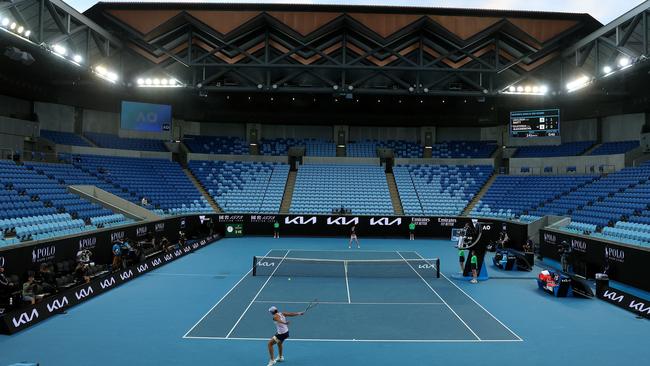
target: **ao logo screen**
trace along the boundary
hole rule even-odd
[[[121,129],[132,130],[147,132],[161,132],[170,130],[172,118],[170,105],[162,105],[136,102],[122,101],[121,114]]]

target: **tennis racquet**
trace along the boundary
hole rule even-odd
[[[318,299],[313,299],[315,300],[311,301],[303,312],[304,313],[305,313],[309,310],[317,306],[318,304]]]

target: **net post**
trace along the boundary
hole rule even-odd
[[[253,261],[252,272],[252,276],[256,276],[256,266],[257,260],[256,256],[253,256]]]
[[[435,262],[436,264],[436,278],[440,278],[440,260],[438,257]]]

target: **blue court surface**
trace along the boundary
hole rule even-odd
[[[517,336],[446,277],[436,278],[433,266],[415,251],[372,251],[272,250],[264,256],[276,258],[272,261],[263,256],[257,261],[270,267],[267,273],[255,276],[250,271],[186,334],[184,338],[223,339],[268,339],[268,330],[258,326],[268,320],[267,310],[272,304],[283,310],[296,312],[304,309],[315,298],[319,304],[303,318],[296,322],[291,331],[296,337],[291,340],[314,341],[376,341],[433,342],[522,341]],[[334,327],[329,324],[334,319],[340,324]],[[287,258],[305,258],[304,262]],[[396,331],[394,324],[400,324],[400,330]]]
[[[427,240],[361,239],[362,250],[348,249],[345,238],[247,238],[225,239],[148,274],[15,335],[0,337],[0,366],[22,361],[39,362],[43,365],[267,365],[266,342],[276,331],[267,307],[275,305],[286,311],[303,311],[307,303],[315,298],[322,302],[302,317],[290,318],[291,337],[285,344],[286,365],[520,365],[524,364],[591,365],[645,365],[650,356],[650,323],[597,299],[554,298],[537,289],[533,273],[501,272],[488,265],[492,279],[476,285],[452,279],[459,269],[453,244],[446,240]],[[291,270],[282,273],[285,262],[279,265],[276,272],[251,275],[253,256],[324,259],[348,261],[348,275],[290,276]],[[354,260],[392,260],[414,263],[420,258],[441,258],[442,277],[436,279],[430,269],[414,266],[412,276],[369,276],[354,271]]]

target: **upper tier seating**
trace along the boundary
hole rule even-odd
[[[40,132],[40,136],[53,142],[56,144],[67,145],[82,146],[89,147],[91,146],[88,142],[78,135],[74,133],[58,131],[48,130],[43,130],[43,128]]]
[[[11,161],[0,161],[0,184],[2,188],[0,192],[0,231],[3,235],[0,239],[0,246],[18,243],[22,241],[46,239],[64,235],[76,234],[85,231],[96,229],[90,222],[94,219],[114,215],[114,213],[66,191],[66,183],[43,171],[41,166],[58,164],[30,163],[18,165]],[[122,216],[117,222],[125,223],[129,221]]]
[[[343,165],[310,164],[299,167],[290,209],[290,213],[300,213],[323,214],[331,213],[332,209],[343,207],[351,210],[353,214],[366,214],[389,215],[394,214],[385,174],[383,168],[379,166],[357,165]]]
[[[365,157],[370,158],[377,157],[378,142],[370,140],[365,140],[363,141],[353,142],[349,142],[346,147],[346,155],[349,157]]]
[[[103,148],[145,151],[166,152],[168,151],[163,141],[158,140],[135,138],[122,138],[116,135],[90,132],[86,132],[85,137],[92,141],[96,145]]]
[[[355,142],[351,142],[347,144],[347,156],[352,157],[377,157],[377,149],[381,148],[392,149],[396,158],[421,158],[423,154],[423,147],[416,142],[401,140],[363,140]]]
[[[203,161],[191,161],[189,165],[191,170],[203,186],[225,212],[250,213],[279,213],[289,170],[289,165],[276,163],[242,162]]]
[[[573,221],[604,227],[621,220],[632,220],[635,216],[642,215],[643,210],[647,209],[650,202],[650,184],[648,180],[650,176],[650,162],[639,167],[622,169],[618,172],[612,173],[578,188],[576,190],[563,195],[539,208],[535,212],[539,214],[571,215]]]
[[[435,144],[432,147],[432,157],[437,158],[488,158],[493,154],[497,147],[496,143],[492,141],[449,141]]]
[[[638,139],[633,141],[628,141],[610,142],[604,143],[600,146],[592,151],[589,155],[603,155],[620,154],[625,153],[634,149],[640,146]]]
[[[396,158],[423,158],[423,146],[416,142],[411,141],[399,140],[388,140],[386,141],[378,141],[377,143],[378,147],[383,148],[387,148],[392,149]]]
[[[275,138],[271,139],[260,139],[260,154],[264,155],[279,156],[287,156],[290,147],[300,146],[304,146],[304,143],[300,144],[302,140],[298,139],[288,138]]]
[[[78,168],[91,174],[105,182],[113,184],[129,195],[120,195],[133,203],[140,204],[143,197],[147,199],[150,209],[159,214],[164,215],[213,212],[212,208],[183,171],[178,163],[162,159],[127,158],[123,157],[113,157],[93,155],[72,156],[72,164]]]
[[[464,209],[489,178],[493,170],[492,166],[460,166],[416,165],[397,165],[393,170],[404,212],[408,215],[460,215]]]
[[[482,198],[471,211],[471,215],[478,216],[512,218],[533,211],[542,203],[553,199],[578,187],[594,180],[596,176],[498,176]]]
[[[211,136],[185,135],[183,141],[190,151],[194,153],[211,154],[245,155],[249,155],[249,145],[244,139],[237,137]]]
[[[304,140],[304,145],[306,148],[305,155],[308,156],[336,157],[336,144],[333,142],[322,141],[320,140],[308,139],[310,140]]]
[[[513,157],[518,158],[528,158],[549,157],[572,156],[576,156],[582,154],[594,145],[595,141],[582,141],[580,142],[576,142],[564,143],[559,145],[529,146],[519,147]]]

